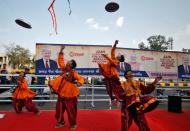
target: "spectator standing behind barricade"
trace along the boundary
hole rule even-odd
[[[32,85],[36,85],[37,83],[37,77],[33,76],[31,82]]]
[[[40,77],[42,76],[38,77],[37,78],[37,85],[41,86],[46,84],[45,83],[46,77]],[[43,100],[47,98],[44,97],[41,97],[44,93],[43,94],[44,90],[42,87],[42,89],[38,89],[37,91],[37,95],[41,96],[37,99]],[[39,101],[38,106],[42,106],[46,103],[44,102],[40,102]]]
[[[35,105],[32,101],[32,98],[35,97],[36,93],[32,91],[28,88],[27,80],[25,78],[25,73],[23,72],[22,71],[19,75],[18,82],[17,86],[16,86],[14,91],[13,92],[13,106],[15,110],[16,113],[18,114],[22,112],[22,108],[25,106],[28,111],[31,112],[35,113],[37,115],[41,114],[40,113],[39,109],[37,109]]]
[[[26,81],[27,79],[28,85],[31,85],[32,79],[33,78],[29,75],[30,73],[30,69],[29,68],[25,68],[25,71],[24,72],[26,76],[25,77]]]
[[[37,85],[45,85],[45,83],[46,77],[39,76],[38,78],[37,76]],[[39,89],[38,91],[38,95],[42,95],[43,93],[43,89]]]
[[[140,82],[136,80],[133,80],[133,75],[132,71],[126,71],[125,74],[126,81],[122,83],[122,86],[125,91],[126,95],[126,99],[122,101],[121,112],[121,123],[122,121],[121,131],[127,131],[130,127],[132,124],[133,120],[137,125],[139,129],[139,131],[150,131],[147,121],[145,117],[145,113],[151,111],[156,108],[159,103],[155,97],[149,95],[143,96],[141,95],[150,94],[155,88],[156,84],[160,81],[162,77],[157,77],[152,84],[146,86]]]
[[[7,76],[0,76],[1,85],[2,84],[8,84],[8,81]],[[7,67],[6,63],[5,65],[4,63],[3,66],[0,72],[2,74],[8,74]]]
[[[60,128],[65,126],[64,114],[65,110],[66,110],[70,126],[70,129],[73,130],[77,128],[77,122],[76,124],[77,114],[77,97],[79,96],[80,92],[79,88],[77,88],[83,84],[84,84],[84,78],[82,77],[74,70],[76,67],[77,66],[75,60],[73,60],[73,59],[67,62],[65,66],[64,60],[64,56],[63,49],[66,47],[62,46],[58,57],[58,62],[60,67],[62,71],[62,74],[54,79],[50,81],[49,85],[52,90],[59,95],[58,96],[58,97],[56,105],[56,114],[55,116],[57,120],[57,124],[56,124],[55,128]]]

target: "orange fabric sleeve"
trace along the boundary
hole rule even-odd
[[[69,97],[67,98],[71,97],[69,98],[74,97],[76,97],[80,95],[80,91],[78,87],[79,86],[81,86],[84,82],[84,78],[80,76],[77,72],[74,72],[74,76],[73,76],[76,81],[77,79],[77,83],[79,84],[72,83],[67,81],[64,81],[64,83],[60,91],[58,91],[59,95],[62,97]]]
[[[58,56],[58,63],[60,68],[63,69],[65,68],[64,57],[64,55],[61,51]]]
[[[117,67],[118,65],[118,64],[117,60],[111,58],[107,56],[104,57],[109,61],[110,64]]]
[[[101,74],[105,77],[109,77],[111,73],[110,70],[109,65],[107,64],[98,64]],[[108,69],[109,69],[109,70],[108,71]]]
[[[74,72],[73,76],[76,81],[77,79],[77,85],[75,83],[67,81],[67,80],[61,76],[59,76],[54,79],[50,81],[50,87],[57,93],[62,97],[74,97],[79,96],[80,92],[79,88],[77,86],[80,86],[84,84],[84,78],[81,76],[76,72]],[[63,78],[63,82],[62,79],[62,77]]]
[[[114,46],[113,45],[111,52],[111,57],[112,59],[116,59],[115,56],[116,47]]]
[[[144,84],[140,83],[140,89],[143,95],[145,94],[149,94],[153,92],[155,89],[156,88],[154,84],[150,84],[146,86]]]
[[[76,82],[80,84],[80,86],[84,84],[84,78],[81,76],[76,72],[74,74],[74,78],[78,81]]]
[[[54,92],[57,92],[62,80],[63,76],[58,76],[53,79],[49,81],[51,82],[49,83],[51,90],[52,88]]]

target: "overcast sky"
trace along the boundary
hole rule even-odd
[[[74,0],[70,0],[72,12],[69,16],[69,6],[67,0],[56,0],[54,5],[57,21],[58,33],[56,36],[53,30],[51,17],[48,11],[48,7],[52,0],[0,0],[0,53],[3,53],[3,45],[6,44],[15,43],[21,45],[22,47],[30,49],[32,53],[35,53],[36,43],[48,43],[71,44],[100,44],[109,45],[113,43],[116,38],[120,41],[120,47],[133,48],[138,48],[138,44],[142,41],[146,42],[147,38],[152,35],[164,35],[167,37],[173,37],[174,41],[174,50],[181,50],[183,48],[190,48],[190,7],[189,9],[190,0]],[[109,13],[105,11],[105,5],[112,1],[119,2],[120,7],[118,11],[113,13]],[[31,23],[33,29],[26,29],[19,26],[14,22],[16,18],[21,18]]]

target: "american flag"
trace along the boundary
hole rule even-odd
[[[53,26],[54,29],[56,34],[57,34],[57,26],[56,17],[54,9],[54,4],[55,0],[53,0],[48,9],[49,13],[50,12],[52,20]]]

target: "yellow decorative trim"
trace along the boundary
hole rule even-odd
[[[151,104],[157,101],[157,99],[153,99],[149,100],[146,104],[145,102],[143,109],[144,110]]]

